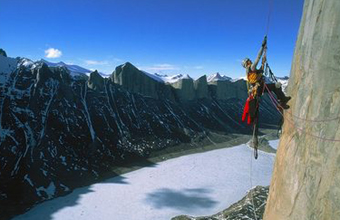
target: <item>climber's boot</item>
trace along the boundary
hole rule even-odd
[[[280,101],[279,106],[280,107],[283,109],[285,109],[285,110],[290,108],[289,104],[288,106],[286,102],[284,102]]]

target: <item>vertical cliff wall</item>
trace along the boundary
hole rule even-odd
[[[264,219],[269,220],[283,219],[324,220],[339,219],[340,213],[340,110],[340,0],[306,0],[295,50],[288,91],[292,98],[290,102],[291,108],[285,112],[285,121],[278,151],[266,209]]]

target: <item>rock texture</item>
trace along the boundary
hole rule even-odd
[[[293,97],[290,103],[292,109],[285,113],[285,120],[282,137],[279,146],[264,219],[269,220],[290,220],[294,219],[313,220],[324,220],[339,219],[340,211],[340,87],[340,0],[306,0],[304,4],[304,10],[297,41],[288,89],[288,93]]]

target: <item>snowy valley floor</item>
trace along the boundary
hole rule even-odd
[[[193,216],[212,215],[226,208],[244,197],[249,189],[256,185],[266,186],[270,184],[275,154],[260,151],[258,160],[253,160],[253,151],[246,144],[238,146],[183,156],[156,163],[150,166],[121,175],[96,184],[74,190],[71,194],[42,203],[33,208],[28,212],[13,219],[16,220],[26,219],[43,220],[55,219],[66,220],[76,219],[83,220],[87,219],[133,220],[139,219],[152,220],[169,220],[173,217],[183,214]],[[269,141],[273,148],[277,148],[278,141]],[[250,170],[252,166],[252,186],[250,180]]]

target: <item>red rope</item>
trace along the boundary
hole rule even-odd
[[[331,118],[327,119],[318,120],[308,119],[302,118],[291,113],[292,112],[286,111],[287,113],[296,118],[304,121],[311,122],[319,123],[322,122],[327,122],[340,119],[340,117]],[[274,101],[275,101],[276,105],[277,105],[282,108],[282,107],[273,96],[274,95],[270,94]]]
[[[297,127],[294,122],[295,121],[292,121],[288,118],[287,118],[288,120],[293,126],[294,127],[304,133],[310,136],[326,141],[336,142],[340,142],[340,140],[338,139],[336,139],[324,138],[308,132],[305,131],[307,130]],[[273,104],[280,114],[283,116],[283,113],[279,110],[278,106],[283,109],[283,107],[277,103],[276,105],[275,102],[277,102],[275,98],[265,83],[264,85],[265,87]]]
[[[287,111],[287,113],[296,118],[304,121],[315,122],[327,122],[340,119],[340,117],[333,118],[320,120],[315,120],[302,118],[291,113]]]

